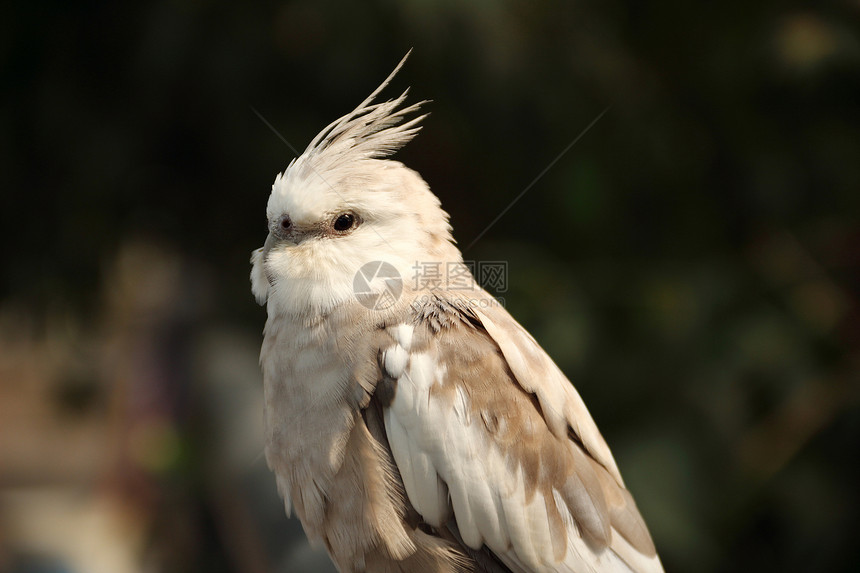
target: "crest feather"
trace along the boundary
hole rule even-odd
[[[426,100],[401,108],[409,91],[407,88],[398,98],[378,103],[372,102],[399,71],[410,54],[410,50],[385,80],[363,101],[351,112],[328,125],[313,139],[301,156],[296,161],[297,166],[304,163],[312,165],[313,169],[325,172],[335,168],[343,163],[352,163],[359,160],[381,158],[389,156],[411,140],[422,127],[418,124],[428,114],[424,114],[401,123],[406,116],[418,110]]]

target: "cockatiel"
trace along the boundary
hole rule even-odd
[[[532,337],[484,289],[447,289],[445,281],[411,281],[416,269],[431,262],[445,268],[462,267],[463,259],[453,240],[448,215],[418,173],[387,157],[414,137],[424,116],[406,120],[422,103],[403,106],[407,94],[382,103],[372,103],[403,63],[355,110],[327,126],[275,181],[267,204],[268,234],[264,247],[252,252],[252,292],[268,312],[260,358],[264,379],[267,458],[289,514],[293,507],[312,543],[324,544],[339,571],[400,572],[662,572],[653,542],[607,446],[576,390]]]

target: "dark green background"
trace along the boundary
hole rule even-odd
[[[125,243],[150,244],[170,252],[198,277],[174,309],[182,318],[166,344],[178,353],[210,325],[228,325],[257,344],[265,315],[249,295],[248,254],[265,239],[265,204],[271,183],[294,155],[252,112],[253,107],[300,151],[321,128],[362,101],[411,47],[414,52],[387,95],[411,85],[411,99],[432,99],[423,132],[397,156],[424,176],[450,213],[459,245],[466,246],[608,106],[608,112],[464,255],[467,259],[508,261],[507,308],[532,332],[576,384],[613,449],[669,571],[857,571],[860,481],[858,258],[860,254],[860,4],[850,1],[689,3],[652,1],[497,2],[411,1],[239,3],[187,0],[155,2],[12,2],[0,7],[0,182],[1,308],[14,308],[43,325],[56,313],[73,316],[82,329],[95,329],[111,287],[105,276]],[[171,503],[188,504],[197,541],[167,554],[167,571],[240,571],[225,551],[205,493],[206,412],[182,405],[177,423],[189,453],[182,464],[156,480],[170,490]],[[201,391],[180,370],[171,375],[187,404]],[[235,380],[236,385],[260,384],[256,378]]]

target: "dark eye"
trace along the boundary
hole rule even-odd
[[[281,230],[286,231],[290,230],[292,226],[291,220],[288,215],[284,215],[279,218],[278,222],[278,226]]]
[[[354,214],[350,213],[343,213],[338,216],[335,220],[333,224],[333,228],[337,231],[342,232],[349,230],[357,226],[357,220]]]

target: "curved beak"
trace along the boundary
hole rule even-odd
[[[265,260],[267,256],[269,251],[274,247],[278,240],[274,235],[270,232],[267,237],[263,247],[263,259]]]

